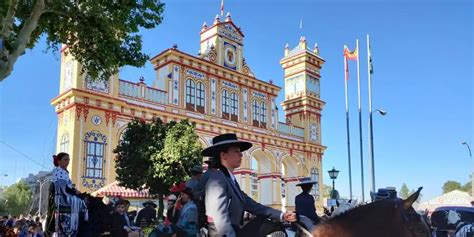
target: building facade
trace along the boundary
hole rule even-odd
[[[310,176],[322,184],[321,165],[325,148],[321,143],[321,113],[324,103],[320,98],[320,70],[324,62],[316,48],[310,51],[303,36],[294,49],[285,48],[284,55],[280,62],[285,74],[285,101],[281,104],[286,117],[286,122],[278,122],[278,110],[275,100],[281,88],[276,85],[257,79],[244,58],[244,35],[228,14],[225,19],[216,18],[211,26],[203,25],[200,34],[201,40],[200,53],[193,55],[180,51],[177,46],[165,50],[151,59],[156,75],[151,86],[147,85],[142,78],[138,83],[120,79],[117,74],[106,81],[92,81],[86,73],[81,73],[82,66],[63,48],[61,55],[60,94],[51,101],[58,116],[57,152],[68,152],[71,158],[69,169],[73,181],[79,190],[91,192],[115,181],[116,176],[113,150],[117,145],[128,122],[136,117],[149,121],[156,116],[165,121],[188,119],[196,124],[196,131],[204,148],[210,146],[212,137],[224,133],[236,133],[239,138],[254,143],[253,147],[244,153],[242,166],[234,172],[243,190],[257,201],[278,208],[294,209],[294,198],[300,191],[296,185],[301,177]],[[318,198],[323,186],[315,185],[318,205],[322,205],[322,198]]]

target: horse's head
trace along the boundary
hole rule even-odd
[[[405,200],[399,199],[386,199],[373,202],[369,204],[357,207],[331,219],[315,228],[313,235],[317,237],[335,236],[354,237],[377,237],[381,236],[412,237],[430,237],[431,233],[430,229],[424,218],[413,209],[412,205],[416,200],[420,194],[421,188]]]
[[[401,223],[403,236],[418,237],[431,237],[431,230],[429,225],[424,216],[416,212],[412,206],[413,203],[417,200],[422,189],[422,187],[420,187],[417,192],[414,193],[405,200],[398,199],[395,203],[397,212],[398,212],[401,218]]]

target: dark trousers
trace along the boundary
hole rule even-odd
[[[261,236],[265,236],[276,231],[284,230],[282,223],[276,223],[269,220],[263,217],[256,217],[248,223],[242,228],[233,225],[233,228],[236,233],[236,237]],[[216,227],[213,223],[208,223],[208,237],[222,237],[224,236],[219,236]]]

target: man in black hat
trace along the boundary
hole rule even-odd
[[[157,206],[154,202],[149,200],[143,203],[144,208],[140,210],[137,216],[136,222],[141,228],[150,226],[154,221],[155,221],[157,213],[155,209]]]
[[[316,182],[311,180],[311,178],[307,177],[301,179],[297,186],[300,186],[302,189],[302,193],[301,193],[295,197],[295,206],[296,212],[298,215],[302,215],[307,217],[311,220],[313,225],[319,224],[320,220],[316,213],[315,202],[314,198],[313,196],[309,194],[313,186]]]
[[[276,220],[295,221],[297,216],[293,213],[284,213],[256,202],[245,194],[241,189],[232,172],[240,166],[242,158],[242,152],[249,149],[252,145],[251,143],[238,140],[236,134],[223,134],[213,138],[213,145],[201,151],[203,156],[213,157],[213,160],[219,169],[217,172],[212,172],[205,186],[205,199],[206,213],[209,218],[209,222],[208,226],[209,232],[209,236],[225,236],[229,237],[244,236],[255,236],[255,230],[247,227],[252,225],[243,226],[243,220],[244,210],[258,216],[262,216]]]

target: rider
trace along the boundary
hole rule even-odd
[[[320,219],[316,213],[315,202],[314,198],[313,196],[309,194],[316,181],[312,181],[310,177],[306,177],[301,179],[299,183],[295,186],[299,186],[302,188],[302,192],[298,195],[295,198],[295,206],[297,215],[302,215],[308,217],[313,222],[313,226],[320,223]]]
[[[290,221],[295,221],[297,216],[293,213],[284,213],[256,202],[242,191],[235,177],[232,172],[241,165],[242,157],[242,152],[249,149],[252,145],[251,143],[238,140],[236,134],[225,134],[214,137],[212,141],[213,145],[203,150],[201,155],[213,158],[220,170],[211,173],[209,179],[205,185],[205,199],[206,213],[210,221],[208,225],[209,232],[209,236],[225,236],[229,237],[242,236],[254,236],[256,231],[249,222],[246,226],[242,226],[243,222],[244,211],[274,219]]]
[[[75,187],[69,177],[69,173],[67,169],[70,159],[67,153],[62,152],[55,155],[53,155],[53,162],[55,167],[52,172],[52,184],[54,188],[50,194],[49,203],[48,220],[48,231],[55,232],[61,231],[74,233],[78,230],[79,216],[80,212],[87,212],[87,210],[84,201],[77,195],[81,193]],[[54,220],[52,213],[59,210],[59,214],[65,214],[58,220]],[[68,211],[61,210],[60,207],[69,207]],[[58,229],[61,225],[62,230]],[[62,225],[59,221],[63,222]]]

